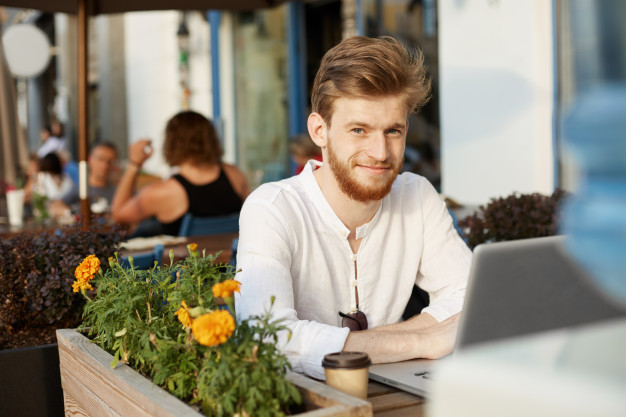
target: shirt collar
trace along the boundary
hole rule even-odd
[[[301,173],[304,183],[306,192],[310,195],[311,199],[321,214],[321,216],[334,231],[339,235],[347,239],[349,235],[350,231],[343,223],[331,208],[313,174],[314,170],[323,165],[321,161],[309,160]],[[369,234],[378,221],[382,213],[388,209],[390,202],[389,194],[382,201],[377,211],[372,219],[367,223],[356,228],[356,239],[365,237]]]

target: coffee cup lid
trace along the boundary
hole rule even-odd
[[[367,353],[361,352],[336,352],[325,355],[321,365],[327,369],[358,369],[367,367],[372,363]]]

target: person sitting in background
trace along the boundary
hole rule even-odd
[[[63,168],[63,172],[69,176],[75,184],[78,184],[80,179],[79,170],[79,165],[77,161],[73,158],[70,152],[65,149],[56,152],[60,158],[62,163]]]
[[[164,157],[169,166],[178,166],[178,173],[167,180],[151,184],[141,189],[138,194],[133,195],[136,180],[143,163],[153,154],[149,139],[138,140],[129,147],[129,162],[123,174],[114,196],[111,213],[114,220],[121,223],[135,223],[155,217],[161,225],[161,234],[178,235],[183,216],[188,212],[199,217],[219,216],[239,212],[244,200],[250,192],[246,177],[236,166],[222,163],[223,152],[213,125],[207,118],[193,111],[186,111],[177,114],[169,120],[166,126],[163,150]]]
[[[65,149],[65,140],[63,136],[63,126],[60,122],[56,121],[52,124],[44,127],[40,132],[42,143],[40,147],[37,151],[37,157],[42,158],[52,152],[58,152]]]
[[[101,142],[93,147],[89,155],[88,162],[88,175],[87,179],[88,187],[88,194],[90,201],[92,212],[98,214],[107,213],[109,211],[117,185],[114,181],[113,176],[116,168],[118,154],[116,146],[110,142]],[[72,212],[78,212],[80,199],[78,184],[74,184],[74,187],[59,200],[51,203],[50,211],[53,215],[58,212],[62,212],[70,208]]]
[[[316,145],[307,133],[300,133],[291,138],[289,142],[289,150],[291,157],[296,165],[296,169],[294,173],[296,175],[300,174],[309,160],[313,159],[322,162],[322,152],[319,146]]]
[[[67,193],[71,190],[74,184],[69,176],[63,173],[62,163],[60,158],[54,151],[39,159],[36,190],[40,194],[46,195],[48,202],[61,199]]]

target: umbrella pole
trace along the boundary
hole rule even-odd
[[[87,0],[78,0],[78,14],[77,18],[78,24],[78,139],[79,161],[79,186],[80,208],[83,224],[83,229],[88,229],[90,222],[90,206],[88,196],[87,171],[88,145],[88,79],[87,75],[88,67],[88,21]]]

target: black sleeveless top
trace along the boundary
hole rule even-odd
[[[197,217],[205,217],[218,216],[236,213],[240,211],[243,203],[242,199],[235,191],[222,168],[219,177],[214,181],[210,183],[202,185],[194,185],[181,175],[177,174],[172,177],[180,183],[184,188],[187,194],[189,202],[189,207],[188,212]],[[178,236],[179,231],[184,215],[170,223],[161,223],[162,233],[168,235]]]

